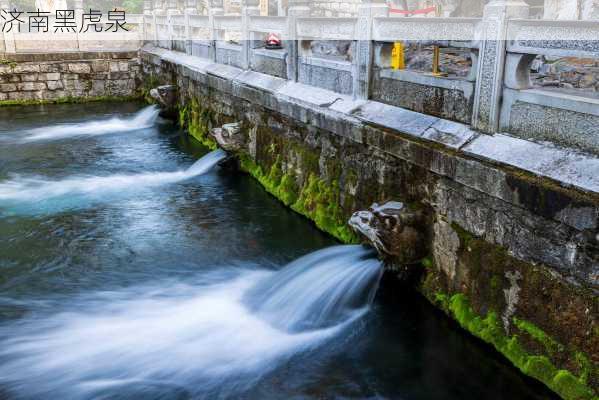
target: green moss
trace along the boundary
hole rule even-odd
[[[596,398],[592,389],[586,386],[587,377],[583,374],[577,378],[571,371],[557,369],[547,356],[530,354],[520,345],[517,334],[510,337],[506,335],[495,312],[489,312],[484,318],[476,314],[472,309],[468,300],[465,295],[460,293],[450,297],[448,303],[448,310],[463,328],[490,344],[503,354],[517,367],[524,373],[541,381],[566,400],[591,400]],[[517,327],[537,340],[559,350],[549,337],[539,328],[530,323],[518,320]],[[435,300],[441,302],[447,302],[447,295],[437,294]]]
[[[309,218],[322,230],[332,235],[344,243],[357,243],[357,237],[346,224],[346,219],[339,204],[339,188],[336,181],[329,185],[312,173],[300,191],[292,172],[283,173],[279,155],[267,174],[247,156],[240,156],[241,167],[258,180],[265,188],[270,193],[297,212]]]
[[[432,257],[426,257],[421,260],[421,264],[427,269],[431,269],[433,266],[433,262],[431,258]]]
[[[455,223],[452,223],[451,225],[453,229],[458,235],[463,248],[467,249],[469,246],[472,240],[476,239],[475,238],[474,236],[459,225]]]
[[[540,343],[544,346],[548,353],[553,354],[559,352],[564,351],[564,347],[548,335],[541,329],[535,325],[528,321],[513,318],[513,322],[516,327],[521,331],[526,332],[530,336],[536,341]]]
[[[78,104],[94,102],[106,102],[129,101],[139,100],[140,96],[134,95],[136,96],[107,96],[85,97],[75,97],[67,96],[51,100],[6,100],[0,101],[0,107],[13,106],[41,105],[46,104]]]
[[[319,228],[331,234],[344,243],[357,243],[357,237],[353,231],[348,227],[346,219],[340,205],[340,194],[338,182],[334,181],[330,184],[319,178],[314,174],[310,174],[307,182],[302,189],[296,202],[292,205],[292,209],[305,216],[313,220]]]
[[[193,98],[188,105],[179,108],[178,122],[180,127],[187,130],[190,135],[202,144],[212,150],[216,150],[217,146],[216,141],[208,134],[212,126],[212,116],[208,108],[200,107],[199,103]]]

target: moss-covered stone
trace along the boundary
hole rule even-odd
[[[212,115],[208,107],[200,107],[198,102],[194,97],[187,105],[179,107],[179,114],[178,123],[182,129],[186,129],[191,136],[211,150],[217,149],[216,141],[208,134],[213,125],[212,120]]]
[[[339,204],[339,188],[337,183],[328,184],[321,179],[311,174],[303,186],[299,190],[294,177],[290,172],[283,173],[279,156],[268,172],[264,173],[261,167],[256,164],[247,156],[242,156],[241,161],[241,166],[261,183],[265,189],[295,211],[312,220],[319,228],[335,237],[343,243],[357,243],[358,239],[355,234],[347,225]]]
[[[504,355],[518,368],[527,375],[537,379],[544,383],[563,398],[567,400],[593,400],[597,398],[592,388],[587,386],[588,370],[577,377],[570,371],[563,369],[558,369],[547,356],[532,354],[527,351],[521,343],[521,339],[519,335],[510,336],[506,334],[495,311],[489,311],[485,316],[481,316],[474,312],[467,297],[462,292],[452,296],[438,292],[433,299],[440,307],[445,310],[465,329],[477,337],[492,345],[495,349]],[[564,348],[539,328],[528,322],[514,319],[516,325],[539,341],[545,344],[554,352]],[[584,357],[581,352],[576,354],[578,358]],[[586,368],[591,368],[589,362]]]

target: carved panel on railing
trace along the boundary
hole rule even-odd
[[[588,56],[595,57],[599,56],[599,24],[595,21],[558,21],[536,20],[513,20],[509,22],[507,36],[509,40],[507,48],[510,52],[564,56]]]
[[[196,28],[209,28],[209,18],[208,16],[198,15],[190,15],[189,18],[189,22],[191,27]]]
[[[480,19],[470,18],[409,18],[381,17],[374,19],[373,30],[373,38],[377,41],[453,41],[469,42],[477,39],[477,27],[481,21]],[[466,45],[463,47],[471,47],[471,45]]]
[[[251,16],[249,24],[249,30],[255,32],[272,32],[282,34],[287,30],[287,17],[263,16]]]
[[[356,32],[357,18],[299,18],[297,21],[297,36],[300,38],[309,38],[331,40],[352,40],[356,38]]]
[[[237,16],[215,16],[214,21],[215,29],[220,30],[234,30],[238,31],[241,30],[241,17]]]

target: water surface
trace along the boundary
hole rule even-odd
[[[183,138],[174,126],[155,117],[150,108],[134,103],[0,108],[0,399],[200,399],[205,398],[288,399],[292,398],[461,399],[546,399],[552,396],[459,329],[413,292],[385,281],[371,307],[379,266],[367,250],[358,247],[329,249],[283,267],[302,256],[337,244],[272,198],[253,179],[216,168],[210,171],[189,169],[208,151]]]

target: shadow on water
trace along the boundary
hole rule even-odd
[[[0,214],[0,399],[205,399],[222,398],[273,399],[313,398],[442,399],[545,399],[553,397],[545,388],[525,378],[494,353],[459,329],[418,295],[385,277],[372,305],[381,265],[362,247],[332,247],[334,241],[268,195],[253,179],[216,169],[190,179],[134,191],[126,185],[115,192],[97,191],[98,198],[84,207],[56,207],[61,198],[47,199],[45,205],[53,212]],[[63,182],[73,177],[152,174],[185,170],[208,151],[180,135],[175,126],[158,121],[154,126],[135,131],[0,146],[0,186],[14,174],[42,176],[46,181]],[[143,106],[136,104],[99,104],[92,107],[78,105],[37,108],[12,109],[10,125],[4,119],[1,135],[18,135],[20,131],[60,122],[81,123],[114,117],[114,108],[126,110],[130,117]],[[70,191],[64,196],[78,198]]]

